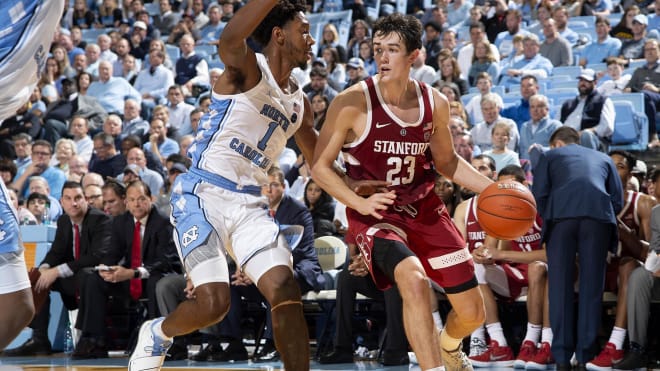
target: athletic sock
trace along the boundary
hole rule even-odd
[[[485,345],[486,343],[486,336],[485,327],[483,326],[479,326],[471,335],[471,339],[477,339],[482,340]]]
[[[527,324],[527,328],[525,337],[523,341],[530,341],[536,345],[538,342],[539,338],[541,335],[542,325],[536,325],[529,322]]]
[[[615,345],[617,350],[621,350],[627,333],[627,330],[623,328],[617,327],[615,326],[612,331],[609,341],[611,343]]]
[[[434,311],[433,310],[432,315],[436,327],[440,332],[443,328],[443,323],[438,311]]]
[[[151,329],[154,334],[160,338],[165,340],[169,340],[174,339],[164,334],[162,327],[163,320],[160,320],[153,324]]]
[[[494,323],[485,325],[491,340],[497,341],[498,345],[502,347],[508,346],[508,344],[505,337],[504,336],[502,327],[500,322],[496,322]]]
[[[541,342],[547,342],[548,344],[552,344],[553,340],[553,333],[551,328],[549,327],[544,327],[542,331]]]

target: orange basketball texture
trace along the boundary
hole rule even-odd
[[[485,188],[483,192],[479,195],[477,202],[477,217],[480,225],[487,234],[496,238],[504,240],[510,240],[515,239],[525,234],[532,226],[535,220],[537,212],[534,196],[526,186],[520,183],[512,181],[500,181],[492,184]]]

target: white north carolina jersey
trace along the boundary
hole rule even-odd
[[[0,121],[15,114],[16,110],[22,106],[29,98],[40,77],[45,65],[54,32],[57,28],[64,4],[64,0],[2,0],[0,4],[0,87]]]
[[[255,87],[244,93],[233,95],[212,94],[212,102],[207,113],[202,119],[194,142],[188,150],[188,155],[193,159],[192,170],[197,168],[212,174],[221,176],[235,183],[239,189],[245,186],[260,186],[268,182],[267,171],[277,160],[287,141],[300,126],[304,112],[304,95],[300,85],[295,92],[288,94],[282,91],[274,79],[264,55],[256,53],[257,63],[262,73],[261,79]]]

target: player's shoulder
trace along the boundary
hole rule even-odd
[[[331,104],[336,107],[347,108],[366,109],[366,96],[363,88],[361,83],[358,83],[344,90],[336,96],[333,100]]]

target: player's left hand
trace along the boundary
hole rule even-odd
[[[35,286],[36,291],[39,292],[49,289],[54,282],[59,276],[59,272],[57,268],[53,266],[53,268],[44,269],[40,271],[41,274]]]

